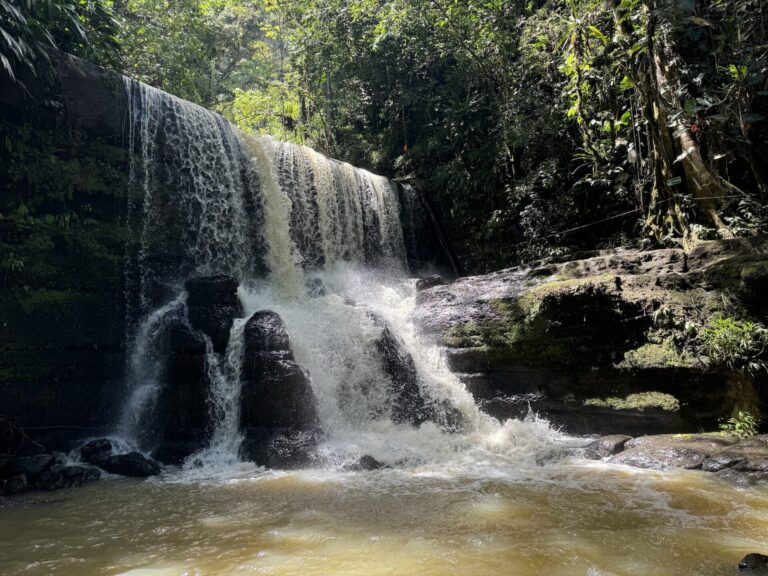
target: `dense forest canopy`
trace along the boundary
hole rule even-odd
[[[312,146],[335,157],[414,184],[432,200],[473,269],[491,268],[540,257],[639,241],[660,245],[765,231],[768,221],[765,196],[768,191],[768,6],[760,0],[521,0],[0,0],[0,64],[4,74],[23,79],[25,69],[43,75],[53,49],[69,51],[217,111],[242,129]]]

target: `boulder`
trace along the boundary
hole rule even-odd
[[[739,563],[738,567],[740,571],[748,572],[757,575],[764,575],[768,576],[768,556],[763,554],[755,553],[750,553],[743,558]]]
[[[26,476],[22,475],[18,475],[7,479],[0,480],[0,494],[7,496],[15,495],[23,492],[28,489],[28,484]]]
[[[102,473],[97,468],[74,465],[72,466],[65,466],[59,469],[59,471],[67,487],[79,487],[85,484],[94,482],[100,479]]]
[[[265,310],[257,312],[249,319],[244,328],[244,345],[241,382],[240,426],[244,433],[244,441],[241,448],[242,457],[258,464],[272,467],[293,468],[310,462],[317,439],[317,402],[307,373],[295,362],[288,335],[281,319],[275,312]]]
[[[50,468],[42,473],[30,486],[32,490],[41,490],[50,491],[60,489],[65,487],[65,483],[64,478],[60,471],[56,468]]]
[[[164,359],[164,385],[158,397],[153,417],[146,427],[147,446],[152,448],[154,457],[167,464],[180,464],[189,455],[208,444],[211,435],[212,407],[209,398],[208,362],[205,339],[200,333],[193,330],[178,318],[170,321],[164,328],[164,332],[161,336]]]
[[[37,490],[50,491],[64,488],[79,487],[87,483],[93,482],[97,480],[101,477],[101,473],[97,468],[74,465],[76,466],[57,465],[46,470],[35,479],[31,484],[30,489]]]
[[[596,459],[602,459],[619,453],[623,450],[626,443],[633,439],[629,436],[623,435],[610,435],[599,438],[587,445],[584,449],[585,458]]]
[[[705,456],[694,450],[683,448],[666,448],[660,449],[639,447],[628,449],[610,459],[610,463],[621,464],[641,468],[665,471],[676,469],[697,469],[702,467]]]
[[[95,463],[100,468],[109,473],[125,476],[134,477],[147,477],[161,474],[161,469],[158,463],[144,456],[141,453],[133,451],[126,454],[112,455]]]
[[[109,473],[126,476],[137,477],[146,477],[160,474],[161,470],[160,465],[155,461],[150,459],[135,451],[124,454],[114,455],[112,443],[107,439],[100,439],[88,443],[81,448],[81,457],[84,461],[96,466]]]
[[[263,427],[261,428],[251,427],[247,429],[245,437],[240,449],[241,458],[269,468],[286,469],[294,469],[304,467],[313,462],[316,457],[316,448],[321,436],[319,429],[303,429]]]
[[[233,278],[226,276],[210,276],[190,279],[184,284],[188,293],[187,306],[189,320],[193,328],[200,330],[210,337],[214,350],[218,353],[225,353],[228,344],[230,331],[235,318],[242,316],[243,310],[237,295],[238,282]]]
[[[7,461],[0,476],[4,476],[8,478],[23,475],[30,483],[51,467],[56,463],[56,458],[50,454],[42,454],[35,456],[27,456],[12,458]]]
[[[80,450],[81,458],[84,462],[94,463],[111,455],[113,448],[111,441],[104,438],[90,441],[83,445]]]

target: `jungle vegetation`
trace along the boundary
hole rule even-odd
[[[528,260],[618,244],[687,245],[701,239],[760,233],[768,228],[768,3],[758,0],[234,0],[0,0],[0,73],[20,78],[24,69],[43,75],[52,50],[69,51],[222,113],[241,128],[312,146],[330,155],[416,185],[432,201],[472,269],[479,271]]]

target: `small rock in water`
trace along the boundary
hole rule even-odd
[[[325,296],[327,293],[322,281],[320,278],[308,278],[305,282],[306,287],[308,296],[315,298]]]
[[[739,571],[747,571],[754,574],[763,575],[768,575],[768,556],[757,553],[750,553],[743,558],[739,563]]]
[[[385,465],[377,460],[371,455],[364,455],[355,463],[349,466],[347,469],[353,471],[371,471],[380,469],[385,467]]]

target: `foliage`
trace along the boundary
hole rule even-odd
[[[699,349],[713,364],[727,367],[734,370],[742,370],[755,374],[768,368],[765,358],[765,352],[768,345],[768,329],[759,323],[739,320],[732,318],[713,318],[699,331],[698,336]]]
[[[739,411],[737,416],[729,418],[728,420],[720,424],[720,430],[724,433],[735,437],[739,439],[745,439],[753,437],[758,433],[759,427],[759,420],[747,412]]]
[[[57,49],[104,62],[112,62],[118,46],[115,36],[117,27],[105,0],[0,0],[0,69],[16,82],[19,70],[25,68],[35,75],[42,63],[47,63],[52,50]]]
[[[333,156],[417,185],[431,198],[467,269],[478,270],[630,242],[645,237],[662,244],[768,230],[765,196],[768,191],[768,38],[764,27],[768,5],[760,0],[610,0],[607,4],[596,0],[424,0],[112,0],[108,3],[121,26],[117,40],[122,47],[123,72],[221,113],[243,129],[311,145]],[[77,51],[90,45],[91,57],[103,63],[106,59],[95,51],[114,31],[105,2],[52,0],[37,3],[0,0],[0,12],[21,11],[22,20],[12,18],[0,40],[6,60],[28,52],[7,39],[21,38],[28,46],[53,45]],[[34,20],[26,14],[42,6],[60,7],[59,18]],[[77,16],[78,26],[67,27],[66,15]]]

